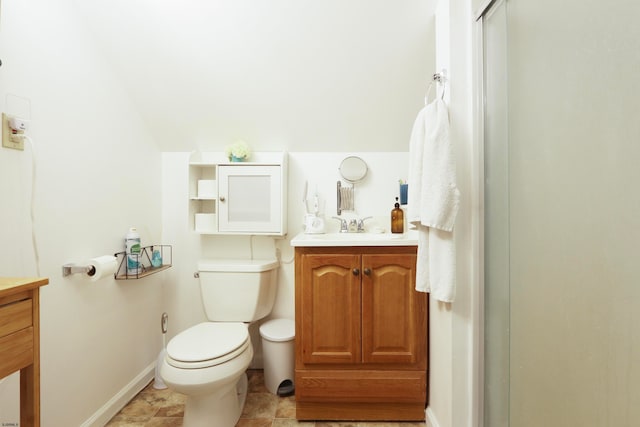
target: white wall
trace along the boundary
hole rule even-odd
[[[475,262],[478,250],[477,197],[477,185],[473,173],[476,161],[473,142],[472,87],[472,19],[471,0],[439,0],[436,11],[436,62],[438,70],[446,69],[449,80],[444,98],[448,101],[451,126],[450,136],[456,160],[458,185],[461,192],[461,202],[454,232],[457,250],[456,271],[456,298],[454,303],[448,304],[430,300],[430,350],[429,405],[427,411],[427,424],[432,427],[474,426],[477,422],[478,370],[479,356],[477,352],[478,338],[478,266]]]
[[[127,282],[106,278],[92,285],[77,277],[63,278],[60,271],[63,264],[123,250],[123,236],[130,225],[139,226],[144,242],[159,242],[161,238],[160,214],[161,166],[159,153],[122,87],[114,78],[103,58],[96,54],[89,35],[68,1],[30,0],[2,0],[1,29],[0,105],[6,113],[25,115],[32,120],[30,133],[36,146],[37,174],[34,202],[35,230],[40,257],[40,275],[49,277],[51,283],[41,290],[42,424],[46,426],[76,426],[83,423],[153,362],[161,344],[159,321],[162,297],[159,277]],[[0,274],[4,276],[37,276],[31,241],[30,205],[32,152],[0,149],[0,243]],[[17,377],[13,377],[0,386],[0,423],[17,423]]]
[[[3,0],[1,4],[0,77],[0,102],[7,113],[25,115],[33,121],[30,132],[37,146],[36,235],[40,252],[40,274],[52,280],[42,291],[42,425],[99,425],[139,382],[147,378],[160,346],[159,316],[165,310],[170,313],[170,335],[203,318],[196,281],[192,278],[198,256],[213,255],[220,238],[205,239],[186,233],[186,198],[173,205],[166,197],[186,182],[184,153],[195,149],[220,151],[235,137],[245,137],[255,150],[286,150],[291,152],[290,234],[294,235],[301,213],[301,178],[327,185],[327,200],[332,200],[336,176],[324,181],[328,171],[335,176],[338,162],[347,152],[361,152],[372,168],[371,182],[363,184],[360,214],[386,217],[391,209],[397,180],[405,169],[409,135],[434,66],[432,2],[420,0],[342,2],[338,0],[311,5],[285,0],[257,9],[253,2],[218,2],[226,12],[212,17],[202,0],[174,3],[85,0]],[[0,210],[0,275],[36,276],[31,240],[30,207],[31,153],[0,149],[0,195],[4,209]],[[121,250],[123,236],[130,225],[139,226],[144,242],[173,244],[174,268],[135,283],[105,279],[94,285],[60,275],[62,264]],[[274,315],[293,317],[292,265],[281,269],[281,287]],[[14,422],[17,405],[17,380],[0,383],[0,422]],[[257,251],[275,251],[272,240],[253,238]],[[286,260],[292,256],[286,239],[276,242]],[[250,241],[241,239],[233,253],[245,254]]]
[[[222,148],[236,138],[245,138],[256,150],[319,151],[393,151],[398,143],[406,140],[433,68],[433,0],[324,0],[320,2],[303,2],[296,0],[273,0],[266,2],[247,0],[187,0],[175,2],[111,0],[77,0],[78,6],[89,20],[103,50],[164,151],[207,150],[213,145]]]

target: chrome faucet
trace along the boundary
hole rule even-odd
[[[364,225],[364,221],[372,218],[372,216],[370,216],[361,219],[357,221],[357,232],[360,233],[364,233],[365,231]]]
[[[352,218],[348,223],[346,219],[344,219],[334,216],[332,218],[340,221],[340,233],[365,233],[364,221],[372,218],[371,216],[363,218],[357,220]]]
[[[349,232],[349,230],[348,225],[346,220],[338,217],[333,216],[332,218],[337,220],[340,221],[340,233],[345,233]]]

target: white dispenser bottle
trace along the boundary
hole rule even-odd
[[[140,236],[135,227],[131,227],[125,237],[125,243],[127,263],[127,275],[136,275],[142,272],[140,264],[141,258],[141,241]]]

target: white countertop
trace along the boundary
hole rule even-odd
[[[417,246],[417,231],[411,230],[402,234],[382,233],[341,233],[309,234],[301,233],[295,236],[291,241],[291,246],[296,247],[323,247],[346,246]]]

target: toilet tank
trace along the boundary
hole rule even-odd
[[[275,299],[277,284],[277,269],[279,265],[278,260],[233,260],[201,260],[198,264],[198,268],[201,292],[204,307],[207,318],[211,321],[250,322],[258,320],[266,316],[271,312]]]

